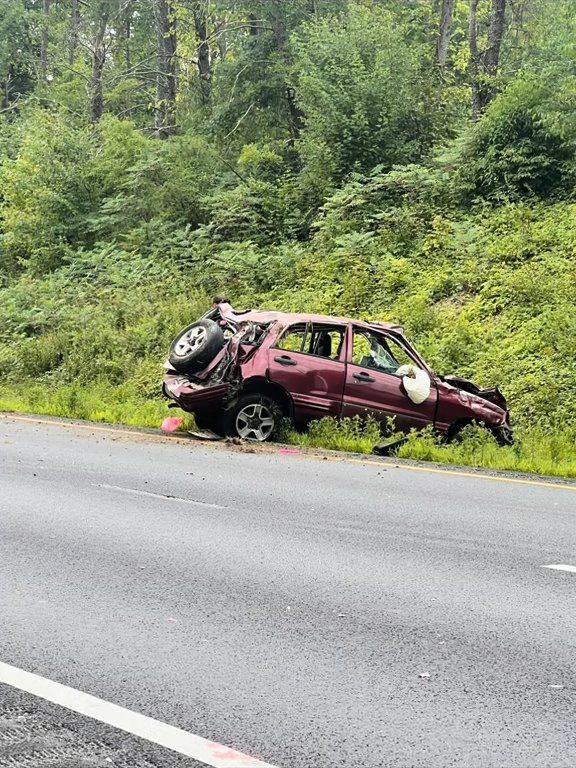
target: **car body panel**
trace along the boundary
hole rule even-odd
[[[453,424],[464,421],[471,422],[483,422],[490,426],[497,427],[509,426],[509,411],[479,396],[455,387],[448,383],[437,379],[438,393],[438,406],[435,421],[435,429],[444,434]]]
[[[347,368],[343,402],[342,415],[352,417],[357,416],[364,417],[369,416],[386,424],[390,419],[394,419],[394,429],[407,433],[411,429],[421,429],[434,422],[437,406],[437,390],[434,376],[423,361],[407,343],[402,334],[398,333],[397,326],[388,327],[354,322],[349,328],[346,352]],[[410,400],[403,386],[401,376],[353,363],[353,342],[355,330],[368,331],[383,339],[389,339],[400,346],[413,365],[423,369],[431,379],[430,394],[423,403],[417,405]]]
[[[421,404],[416,405],[407,396],[402,384],[402,377],[348,363],[342,413],[343,416],[370,416],[379,421],[385,422],[393,417],[395,429],[406,432],[413,428],[421,429],[435,421],[437,398],[436,384],[432,381],[429,398]]]
[[[290,393],[294,406],[294,417],[298,424],[328,416],[340,417],[346,373],[346,363],[337,360],[323,359],[300,352],[288,352],[270,347],[268,351],[268,379],[283,388]]]
[[[224,319],[239,323],[272,324],[281,329],[300,322],[309,322],[324,325],[339,324],[345,326],[356,324],[365,328],[380,329],[386,329],[402,333],[402,326],[393,323],[367,322],[355,320],[349,318],[337,317],[306,313],[291,313],[272,311],[251,310],[243,312],[237,312],[228,304],[224,304],[219,307],[220,314]]]
[[[203,413],[215,410],[223,406],[231,390],[231,385],[226,382],[213,383],[209,386],[199,383],[191,382],[189,378],[169,372],[165,377],[164,384],[164,391],[167,396],[177,402],[185,411]]]
[[[267,377],[269,381],[284,388],[290,395],[293,405],[293,416],[296,424],[303,425],[312,420],[328,416],[339,417],[341,413],[346,372],[345,355],[345,341],[348,330],[348,324],[338,319],[319,316],[312,321],[309,316],[303,320],[298,316],[283,315],[270,335],[271,343],[268,347],[268,362]],[[314,345],[313,335],[326,331],[339,331],[344,341],[337,360],[300,350],[289,350],[281,348],[282,340],[292,329],[305,328],[304,339],[310,338],[310,344]]]

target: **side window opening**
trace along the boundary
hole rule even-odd
[[[276,348],[289,352],[299,352],[309,355],[335,360],[339,360],[345,334],[345,328],[341,327],[314,325],[309,323],[292,326],[286,330],[276,344]]]
[[[276,346],[279,349],[291,352],[300,352],[305,351],[305,345],[306,343],[308,326],[305,324],[300,324],[291,327],[284,331]]]
[[[403,346],[390,337],[387,337],[385,341],[386,346],[391,356],[397,364],[397,368],[402,368],[408,365],[414,367],[418,367],[417,363],[412,359]]]
[[[367,331],[356,330],[354,333],[352,363],[359,366],[373,369],[393,375],[401,375],[396,372],[407,364],[415,367],[415,363],[402,346],[389,337],[377,335]]]
[[[307,352],[309,354],[328,359],[339,360],[344,338],[345,329],[340,327],[325,327],[314,325],[310,335]]]

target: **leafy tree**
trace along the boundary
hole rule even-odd
[[[157,133],[160,138],[166,138],[175,132],[175,118],[177,87],[176,54],[177,43],[175,10],[173,0],[153,0],[155,21],[158,44],[157,67],[157,98],[155,108]]]
[[[395,163],[415,161],[423,157],[431,145],[435,130],[434,106],[431,99],[432,79],[420,66],[419,47],[410,47],[405,40],[405,30],[396,23],[391,13],[376,6],[367,7],[359,3],[351,3],[342,15],[335,15],[306,23],[295,36],[295,79],[299,106],[303,114],[304,125],[300,145],[302,157],[315,176],[338,181],[354,170],[367,170],[379,164],[389,168]]]
[[[1,254],[11,263],[17,262],[41,272],[55,268],[70,254],[72,245],[82,242],[86,214],[92,205],[95,191],[87,181],[84,174],[91,152],[91,145],[88,130],[71,126],[65,115],[57,115],[37,109],[30,114],[21,128],[19,152],[13,160],[5,160],[1,168],[0,182],[2,201],[0,206]]]
[[[481,6],[481,0],[470,0],[469,37],[470,59],[470,68],[472,83],[472,112],[475,119],[479,117],[495,95],[495,78],[498,72],[502,42],[504,37],[506,21],[506,6],[507,0],[490,0],[490,9],[485,11],[486,40],[483,49],[479,44],[480,28],[479,10]]]
[[[35,34],[34,29],[36,18],[32,3],[28,0],[0,0],[0,109],[7,110],[14,102],[30,93],[34,88],[37,78],[37,74],[35,46]]]
[[[555,35],[554,53],[542,51],[539,57],[528,63],[496,98],[481,121],[470,131],[461,160],[458,175],[463,181],[467,192],[466,197],[480,196],[495,202],[536,196],[544,199],[561,194],[570,194],[573,188],[576,154],[576,55],[569,51],[570,43],[566,40],[564,28],[560,28]],[[562,50],[563,38],[565,47],[562,57],[558,57],[558,50]],[[550,45],[551,39],[547,35],[545,44]]]

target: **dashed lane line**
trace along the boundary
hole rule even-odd
[[[541,567],[549,569],[568,572],[572,573],[576,573],[576,566],[567,564],[553,564],[549,565],[545,565]]]
[[[131,734],[190,758],[213,768],[275,768],[270,764],[220,744],[135,712],[48,679],[0,662],[0,682],[17,689],[87,717]]]
[[[210,508],[223,510],[230,508],[225,506],[206,502],[178,497],[166,494],[162,494],[145,491],[138,489],[134,489],[126,487],[106,484],[95,484],[95,487],[142,496],[156,498],[165,501],[172,501]]]

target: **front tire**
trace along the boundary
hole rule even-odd
[[[226,436],[236,437],[255,442],[265,442],[271,440],[279,431],[283,418],[281,410],[277,403],[269,397],[261,394],[248,394],[240,396],[226,411],[223,419]]]
[[[495,439],[500,447],[509,447],[514,445],[514,438],[513,433],[511,428],[507,426],[502,426],[495,428],[491,428],[490,432],[491,431]]]

